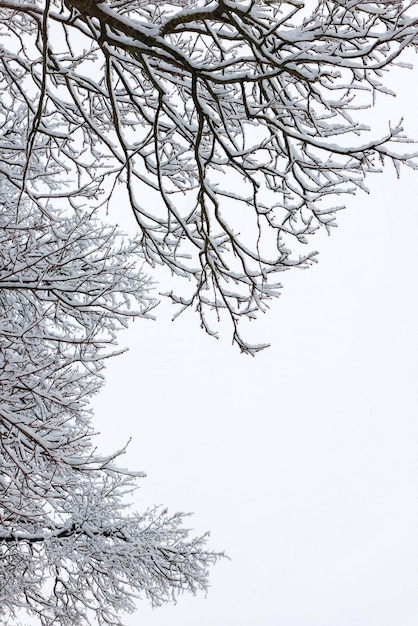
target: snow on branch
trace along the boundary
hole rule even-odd
[[[119,468],[118,462],[125,449],[104,457],[96,452],[88,402],[102,385],[104,361],[115,352],[116,332],[125,326],[129,318],[147,317],[156,302],[150,293],[151,283],[138,266],[141,249],[137,241],[124,241],[116,229],[104,225],[95,215],[77,210],[68,216],[49,209],[48,215],[19,193],[7,179],[2,179],[0,202],[0,624],[17,623],[23,611],[43,626],[60,625],[122,624],[121,614],[134,609],[134,600],[144,596],[156,606],[173,599],[180,593],[207,589],[208,568],[220,555],[206,549],[207,536],[192,538],[182,524],[184,516],[151,509],[142,515],[129,512],[128,500],[143,473]]]
[[[416,156],[396,119],[383,137],[373,136],[362,120],[362,112],[374,105],[378,94],[391,94],[384,81],[385,70],[402,63],[404,49],[417,46],[417,1],[363,2],[355,0],[319,1],[310,14],[300,1],[173,0],[169,2],[72,0],[0,1],[0,53],[1,149],[0,170],[42,207],[53,197],[66,198],[73,205],[107,203],[117,185],[123,185],[138,225],[143,253],[150,264],[163,263],[175,274],[188,279],[183,289],[168,290],[178,307],[196,307],[204,328],[216,337],[218,317],[224,312],[232,320],[234,339],[243,351],[254,353],[259,347],[249,345],[239,332],[239,321],[265,310],[271,298],[280,294],[280,273],[294,267],[305,268],[315,261],[315,252],[305,250],[312,233],[335,226],[335,211],[341,208],[340,196],[365,188],[365,175],[380,171],[383,160],[416,167]]]

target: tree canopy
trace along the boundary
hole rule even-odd
[[[366,174],[380,170],[383,159],[416,167],[415,154],[405,154],[407,140],[398,119],[389,124],[387,134],[374,138],[362,121],[362,111],[374,105],[377,93],[386,93],[384,70],[400,63],[404,49],[417,46],[417,1],[365,2],[357,0],[320,1],[306,9],[301,1],[176,0],[150,3],[143,0],[0,0],[0,32],[1,172],[41,206],[65,197],[73,206],[107,203],[116,187],[123,186],[139,227],[143,255],[151,264],[162,263],[178,275],[192,280],[182,290],[169,293],[180,309],[191,306],[198,310],[204,329],[216,336],[218,316],[224,309],[233,321],[234,339],[244,351],[252,353],[262,346],[250,346],[240,335],[238,325],[241,318],[253,318],[280,291],[280,272],[293,267],[306,267],[315,260],[315,252],[304,249],[311,235],[320,228],[330,229],[339,205],[337,196],[364,188]]]
[[[253,319],[281,291],[280,273],[294,267],[305,268],[315,261],[316,252],[306,248],[315,232],[333,227],[342,196],[364,188],[367,174],[381,171],[385,161],[417,168],[417,157],[398,120],[388,121],[387,133],[377,137],[364,123],[364,111],[373,107],[380,95],[392,95],[385,82],[385,71],[403,64],[403,52],[418,45],[418,0],[367,2],[356,0],[319,0],[307,8],[298,0],[175,0],[149,3],[144,0],[0,0],[0,455],[0,621],[10,623],[23,608],[44,624],[120,624],[120,611],[133,609],[132,598],[142,594],[158,605],[180,592],[207,588],[207,569],[219,555],[206,549],[206,537],[190,538],[181,517],[153,509],[141,515],[127,512],[126,499],[140,475],[118,467],[117,454],[105,457],[96,452],[88,402],[102,383],[103,360],[115,352],[116,333],[130,318],[147,316],[154,305],[149,280],[137,266],[139,260],[168,267],[173,274],[189,280],[167,292],[180,311],[195,307],[205,330],[216,337],[223,313],[232,321],[234,342],[251,355],[264,346],[248,344],[238,328],[241,319]],[[122,243],[117,232],[99,221],[96,212],[116,197],[132,209],[139,230],[135,240]]]
[[[139,248],[137,241],[124,243],[116,230],[102,224],[97,218],[78,209],[71,218],[52,212],[44,216],[27,202],[17,202],[18,196],[4,183],[0,203],[0,493],[0,624],[16,624],[23,610],[42,625],[122,624],[122,613],[133,610],[135,597],[147,597],[155,606],[175,598],[178,593],[207,588],[208,568],[220,555],[206,549],[206,536],[193,538],[183,526],[184,514],[169,515],[164,509],[150,509],[141,514],[128,511],[129,497],[143,473],[125,470],[117,465],[123,450],[107,456],[100,455],[95,448],[89,401],[102,385],[104,360],[115,352],[116,333],[129,319],[146,316],[155,303],[149,294],[150,282],[136,265]]]

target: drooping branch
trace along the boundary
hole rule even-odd
[[[163,263],[176,275],[193,279],[183,291],[167,290],[180,308],[195,306],[207,331],[216,336],[217,317],[224,310],[233,322],[235,339],[244,351],[255,353],[238,332],[239,320],[256,316],[280,290],[280,273],[294,267],[308,267],[315,259],[315,252],[304,251],[312,233],[335,226],[334,214],[340,207],[339,196],[365,188],[365,175],[380,170],[383,159],[416,167],[416,157],[396,120],[383,137],[373,137],[361,119],[361,111],[374,105],[378,92],[387,93],[381,72],[398,63],[405,48],[416,46],[418,19],[414,12],[417,2],[319,2],[309,15],[299,2],[236,2],[232,0],[158,3],[80,0],[52,1],[45,23],[45,6],[39,1],[19,4],[0,0],[0,24],[13,40],[24,31],[26,44],[18,53],[15,46],[2,47],[3,78],[0,89],[12,95],[13,105],[7,104],[4,129],[13,127],[13,117],[23,110],[31,134],[36,125],[37,140],[31,151],[31,172],[38,171],[25,185],[35,202],[45,204],[45,198],[60,195],[76,203],[106,203],[117,186],[124,185],[140,231],[143,254],[150,263]],[[8,139],[6,129],[2,140],[5,170],[14,181],[22,179],[26,153],[16,150],[16,137]],[[35,118],[40,97],[44,99],[42,119]]]

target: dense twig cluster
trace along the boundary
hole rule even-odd
[[[123,242],[116,229],[105,226],[93,215],[77,211],[70,217],[51,212],[47,215],[40,213],[27,201],[20,201],[5,182],[0,201],[0,615],[0,624],[16,623],[21,609],[38,618],[41,625],[121,624],[121,612],[132,610],[134,597],[147,596],[157,606],[183,591],[194,591],[207,587],[207,568],[218,556],[205,549],[206,537],[190,538],[182,525],[183,515],[151,510],[142,515],[128,512],[125,498],[135,487],[137,478],[144,474],[119,469],[116,462],[123,450],[105,458],[95,451],[88,402],[101,385],[104,360],[115,352],[116,333],[130,318],[147,316],[155,303],[149,294],[150,282],[135,265],[140,248],[136,241]]]

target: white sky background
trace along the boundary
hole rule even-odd
[[[251,326],[255,342],[271,341],[272,346],[253,358],[238,353],[225,327],[219,342],[200,331],[197,315],[189,313],[170,323],[171,305],[157,308],[158,322],[137,321],[121,338],[131,351],[109,364],[105,389],[94,403],[102,448],[115,449],[134,437],[123,464],[148,473],[134,499],[139,511],[154,503],[196,513],[188,522],[198,533],[211,529],[210,545],[232,557],[212,569],[209,596],[185,597],[176,604],[151,611],[145,600],[125,622],[131,626],[412,626],[418,625],[418,341],[417,252],[418,230],[418,174],[404,169],[398,182],[389,166],[384,174],[368,178],[371,194],[344,199],[349,208],[338,216],[339,227],[331,237],[313,237],[309,247],[320,250],[319,264],[307,271],[294,270],[282,275],[284,289],[281,298]],[[406,112],[408,132],[418,138],[416,111],[418,71],[402,73],[396,88],[402,92],[396,100],[386,99],[381,115],[396,122]]]

